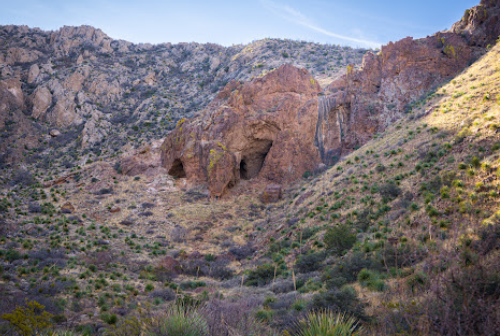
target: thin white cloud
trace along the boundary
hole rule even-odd
[[[360,38],[356,38],[332,32],[322,28],[315,24],[307,17],[299,11],[287,5],[280,4],[269,0],[259,0],[266,9],[283,18],[296,24],[325,35],[343,40],[357,43],[373,48],[379,48],[381,45],[381,43]]]

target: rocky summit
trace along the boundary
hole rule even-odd
[[[500,1],[482,0],[449,29],[418,39],[407,37],[372,50],[279,39],[266,39],[229,47],[194,43],[136,44],[110,38],[102,31],[91,26],[65,27],[51,32],[24,26],[0,26],[0,335],[111,335],[118,336],[201,335],[206,336],[259,335],[498,335],[500,319]]]

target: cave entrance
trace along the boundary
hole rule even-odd
[[[243,153],[240,163],[240,178],[244,180],[249,180],[253,178],[257,177],[272,146],[272,140],[259,140],[256,145],[252,146],[251,151]]]
[[[179,159],[175,159],[172,165],[172,166],[168,172],[168,174],[176,178],[185,178],[186,176],[182,161]]]

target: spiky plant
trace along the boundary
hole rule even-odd
[[[149,334],[152,336],[209,336],[209,329],[206,321],[195,309],[174,305],[167,310],[166,315],[159,323],[157,327]]]
[[[358,323],[356,319],[352,317],[348,317],[344,314],[339,314],[326,310],[324,311],[318,311],[309,313],[307,317],[298,324],[298,330],[296,334],[298,336],[352,336],[361,335],[362,329],[358,327]]]

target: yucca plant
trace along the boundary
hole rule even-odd
[[[362,331],[362,328],[358,327],[358,323],[356,319],[352,317],[348,317],[344,314],[338,314],[326,310],[324,311],[310,312],[307,317],[298,324],[297,331],[295,335],[300,336],[352,336],[361,335]]]
[[[165,317],[161,319],[158,324],[149,335],[152,336],[209,336],[209,329],[206,321],[195,309],[174,305],[167,310]]]

